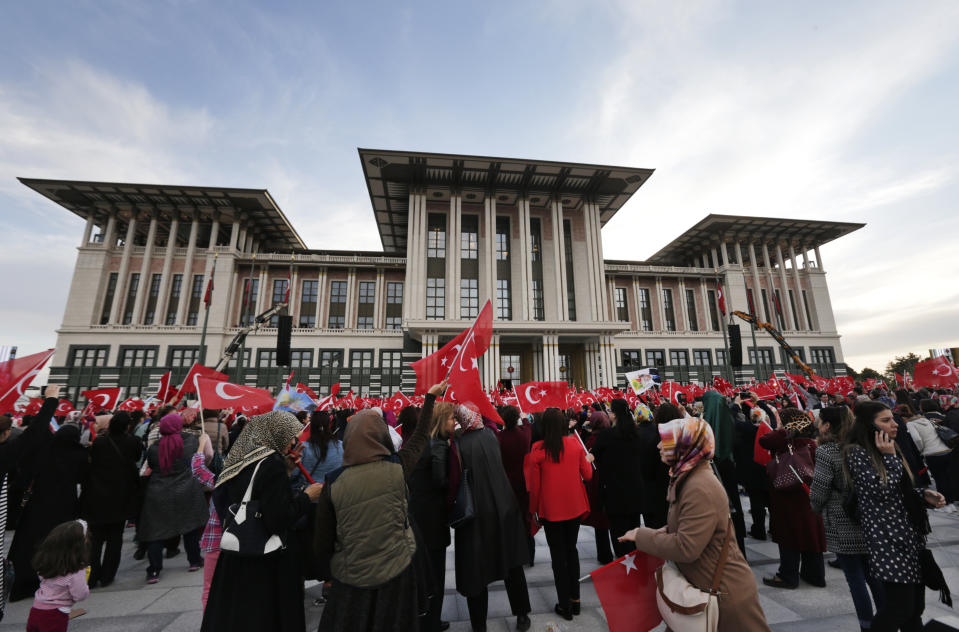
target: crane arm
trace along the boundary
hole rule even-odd
[[[748,313],[740,311],[732,311],[731,314],[751,324],[768,332],[786,353],[804,373],[811,377],[815,376],[814,372],[800,357],[798,353],[785,339],[779,331],[772,324],[760,321],[758,318]]]

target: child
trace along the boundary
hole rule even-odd
[[[87,524],[80,519],[63,523],[55,527],[41,543],[32,561],[33,566],[42,581],[35,595],[34,603],[29,615],[26,628],[27,632],[65,632],[68,626],[69,614],[74,603],[86,599],[90,593],[86,580],[86,569],[88,562]]]

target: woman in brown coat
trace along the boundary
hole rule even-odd
[[[709,589],[726,538],[731,537],[729,503],[722,484],[712,470],[709,461],[713,456],[715,443],[712,431],[707,423],[697,418],[676,419],[659,427],[661,460],[670,467],[669,508],[666,527],[658,530],[640,527],[627,532],[620,540],[634,541],[637,549],[675,563],[682,575],[692,584],[701,589]],[[761,632],[770,630],[759,602],[755,579],[738,546],[728,546],[726,562],[721,572],[718,631],[723,632]]]

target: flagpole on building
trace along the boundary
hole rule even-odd
[[[209,317],[212,300],[213,280],[215,273],[218,253],[215,253],[214,260],[204,298],[206,306],[204,320],[201,333],[200,350],[200,363],[205,366],[206,364],[206,352],[207,354],[206,340]]]
[[[730,375],[729,355],[730,351],[727,334],[727,329],[725,319],[725,311],[720,319],[721,327],[725,349],[723,366],[724,379],[728,379],[731,383],[735,384],[735,376]],[[721,281],[717,280],[717,286],[719,289],[720,294],[722,297],[722,290]]]

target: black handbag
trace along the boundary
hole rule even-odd
[[[943,574],[932,553],[927,547],[920,552],[920,562],[921,574],[924,585],[931,590],[935,590],[940,592],[940,601],[951,608],[953,604],[950,591]]]
[[[458,447],[456,451],[461,470],[461,475],[456,495],[452,507],[450,508],[448,522],[449,526],[455,529],[471,521],[475,515],[475,508],[472,485],[472,476],[470,468],[462,468],[462,460]]]
[[[959,447],[959,433],[955,432],[952,428],[936,422],[932,422],[937,434],[942,442],[946,444],[950,448],[954,448]]]
[[[231,505],[228,509],[227,515],[223,519],[223,532],[220,545],[221,550],[228,551],[243,556],[251,557],[265,555],[281,549],[284,545],[280,536],[269,532],[259,510],[259,500],[252,500],[252,491],[255,477],[262,462],[262,459],[256,466],[241,502]]]

